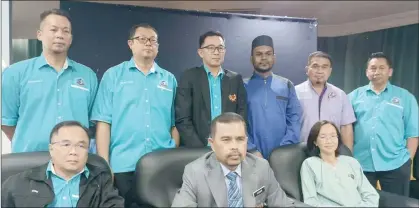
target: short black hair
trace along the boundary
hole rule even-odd
[[[308,61],[307,66],[311,64],[311,62],[312,58],[317,57],[324,58],[328,59],[332,67],[333,62],[332,64],[332,59],[330,55],[324,52],[320,51],[316,51],[316,52],[311,53],[308,58]]]
[[[231,112],[225,112],[227,113],[223,113],[212,120],[210,129],[211,129],[210,137],[212,138],[215,136],[217,123],[231,123],[238,122],[243,123],[245,131],[246,129],[246,122],[241,115]],[[247,132],[246,133],[247,135]]]
[[[307,151],[310,157],[311,156],[315,156],[320,157],[320,149],[315,145],[315,141],[316,142],[322,126],[329,124],[332,125],[335,129],[337,133],[338,139],[338,145],[336,150],[335,151],[335,156],[339,156],[340,154],[340,149],[342,145],[341,135],[338,128],[337,127],[334,123],[326,120],[322,120],[315,123],[311,129],[308,137],[307,144]]]
[[[158,37],[158,33],[156,29],[150,25],[146,23],[139,23],[141,24],[137,24],[131,27],[129,31],[129,39],[130,41],[133,37],[134,38],[136,31],[139,28],[145,28],[153,30],[157,35]]]
[[[78,127],[82,128],[85,132],[88,138],[89,138],[89,130],[79,122],[77,121],[64,121],[55,125],[52,130],[50,134],[50,144],[52,141],[52,139],[54,135],[57,135],[59,130],[64,127]]]
[[[224,41],[225,41],[223,35],[218,31],[209,31],[203,34],[199,37],[199,48],[201,48],[205,41],[207,37],[217,36],[222,38],[223,40]]]
[[[50,9],[52,10],[47,10],[41,13],[40,16],[40,22],[42,23],[45,19],[47,16],[52,15],[57,15],[62,16],[67,18],[71,25],[71,20],[70,15],[67,11],[59,9]]]
[[[367,68],[369,63],[372,59],[377,58],[381,58],[385,59],[390,69],[391,67],[392,69],[392,63],[388,56],[386,55],[382,52],[374,52],[376,53],[372,53],[369,57],[368,61],[367,62]]]

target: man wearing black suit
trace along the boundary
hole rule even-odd
[[[200,36],[198,54],[202,58],[203,66],[192,68],[184,71],[178,83],[178,87],[175,100],[176,126],[181,136],[181,145],[188,147],[203,147],[208,146],[208,139],[210,131],[210,124],[212,119],[225,112],[234,112],[241,115],[242,117],[247,118],[246,93],[241,75],[232,71],[224,69],[221,66],[224,61],[225,52],[226,52],[224,37],[218,32],[210,31]]]

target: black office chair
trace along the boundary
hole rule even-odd
[[[413,166],[413,177],[417,180],[411,180],[410,185],[410,197],[417,199],[419,199],[419,151],[416,151],[416,153],[412,164]]]
[[[200,157],[211,150],[210,148],[195,148],[189,149],[180,147],[182,148],[168,149],[151,152],[145,155],[138,161],[136,168],[136,192],[138,203],[149,205],[155,207],[170,207],[176,193],[181,187],[183,182],[182,178],[185,166],[189,163]]]
[[[282,146],[274,150],[271,154],[269,158],[269,162],[274,172],[276,178],[280,184],[283,189],[289,197],[293,198],[299,201],[303,201],[302,189],[301,188],[300,172],[301,166],[304,160],[308,157],[306,143],[295,144]],[[382,207],[419,207],[418,200],[412,198],[401,196],[394,194],[382,191],[378,191],[380,197],[379,206]],[[346,146],[342,146],[340,150],[342,155],[352,156],[352,154]]]
[[[45,164],[50,160],[50,156],[49,152],[29,152],[25,153],[17,153],[3,154],[1,160],[2,160],[1,179],[2,183],[9,177],[16,174],[35,167]],[[103,158],[97,155],[93,154],[89,154],[87,163],[97,166],[102,167],[106,167],[110,172],[110,168],[106,162]]]

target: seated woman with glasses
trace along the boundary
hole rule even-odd
[[[379,201],[379,196],[377,192],[369,182],[364,174],[359,162],[351,156],[340,155],[339,149],[342,144],[341,137],[337,127],[332,123],[328,121],[318,121],[312,128],[309,134],[307,145],[307,149],[311,157],[307,158],[303,163],[301,169],[301,180],[304,202],[310,206],[319,207],[337,207],[341,206],[360,207],[378,207]]]

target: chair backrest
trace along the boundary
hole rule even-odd
[[[27,152],[23,153],[17,153],[3,154],[1,160],[2,160],[1,167],[2,165],[1,174],[1,179],[2,183],[9,177],[16,174],[35,167],[40,166],[46,163],[50,160],[50,156],[49,152]],[[101,157],[97,155],[93,154],[89,154],[87,163],[97,166],[102,167],[106,167],[110,172],[110,168],[105,160]]]
[[[152,152],[143,156],[138,162],[136,168],[136,192],[137,198],[143,203],[156,207],[170,207],[176,193],[181,186],[183,181],[182,178],[185,166],[189,163],[195,160],[211,150],[210,148],[195,148],[189,149],[180,147],[182,148],[166,149]]]
[[[301,187],[300,172],[301,166],[304,160],[308,157],[306,143],[302,143],[289,145],[285,145],[275,149],[270,155],[269,160],[270,165],[274,172],[276,178],[282,188],[289,197],[296,199],[299,201],[303,200]],[[346,146],[342,145],[340,151],[342,155],[352,156],[352,154]]]

